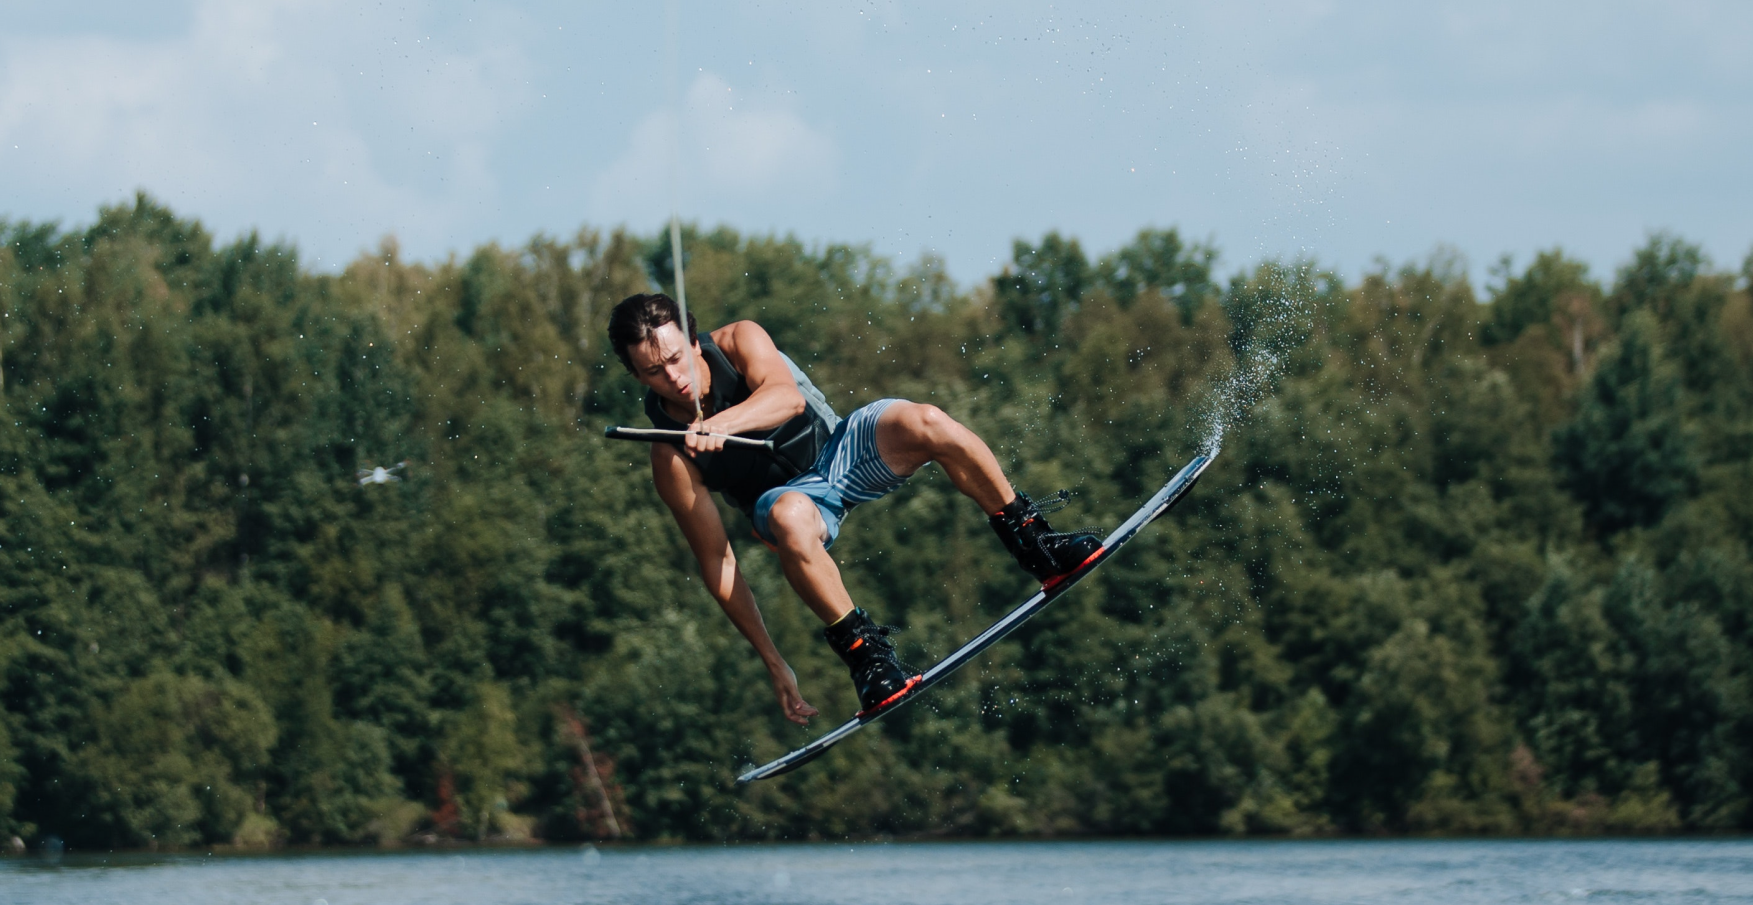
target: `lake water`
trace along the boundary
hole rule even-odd
[[[0,901],[9,905],[241,903],[245,905],[359,905],[389,903],[435,905],[510,905],[514,903],[723,903],[833,903],[839,905],[1025,905],[1029,903],[1501,903],[1753,903],[1753,840],[1670,841],[1415,841],[1156,841],[848,844],[283,855],[254,857],[174,856],[67,857],[54,866],[38,858],[0,858]]]

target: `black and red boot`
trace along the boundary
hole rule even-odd
[[[919,679],[899,661],[892,643],[886,638],[895,628],[875,624],[861,608],[856,608],[843,618],[824,629],[824,636],[830,646],[849,668],[863,713],[874,710],[897,699]]]
[[[1063,533],[1054,531],[1045,518],[1045,512],[1059,509],[1070,496],[1063,489],[1043,507],[1019,491],[1015,499],[989,518],[989,522],[1005,547],[1025,570],[1045,585],[1076,570],[1102,549],[1101,539],[1092,531],[1084,530]]]

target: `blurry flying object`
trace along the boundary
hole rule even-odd
[[[369,484],[384,484],[392,482],[398,482],[403,479],[393,473],[406,467],[407,463],[405,460],[391,467],[375,466],[369,469],[361,469],[357,471],[358,482],[359,486],[363,487]]]

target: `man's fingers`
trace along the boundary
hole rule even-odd
[[[818,715],[819,711],[794,692],[782,696],[782,707],[788,719],[801,725],[806,725],[811,717]]]
[[[820,712],[803,699],[797,687],[795,675],[788,666],[783,666],[772,674],[774,689],[787,719],[800,725],[806,725],[810,717],[816,716]]]
[[[720,452],[725,448],[725,439],[721,436],[712,436],[713,432],[709,425],[699,422],[691,425],[684,441],[684,445],[691,455],[701,452],[715,453]]]

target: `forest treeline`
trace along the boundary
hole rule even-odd
[[[650,486],[644,447],[603,441],[604,425],[642,423],[641,392],[606,348],[603,325],[615,300],[672,282],[664,237],[587,230],[430,264],[404,262],[391,241],[334,275],[301,270],[295,248],[249,235],[226,244],[144,195],[80,228],[0,220],[0,835],[90,849],[494,839],[759,839],[1010,834],[1635,833],[1753,828],[1753,315],[1745,282],[1678,237],[1654,235],[1607,280],[1557,250],[1497,271],[1483,298],[1442,255],[1346,283],[1312,262],[1268,262],[1222,275],[1216,249],[1158,229],[1100,257],[1060,234],[1022,242],[1001,274],[962,290],[929,258],[904,268],[861,247],[687,230],[687,295],[704,325],[756,318],[844,412],[891,394],[936,403],[986,437],[1021,489],[1078,493],[1060,521],[1113,526],[1199,447],[1214,397],[1240,363],[1268,364],[1270,382],[1192,497],[1074,592],[922,702],[794,775],[739,790],[734,773],[795,746],[856,709],[849,681],[772,560],[727,509],[738,552],[776,638],[823,717],[807,731],[782,720],[761,665],[701,587],[679,534]],[[974,507],[930,468],[899,493],[859,510],[834,550],[855,598],[900,634],[903,656],[930,663],[1030,592]],[[401,483],[359,485],[358,470],[406,461]]]

